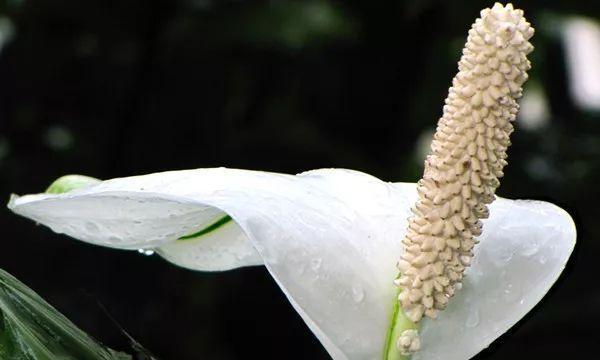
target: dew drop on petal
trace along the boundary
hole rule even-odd
[[[504,301],[511,302],[513,302],[518,295],[518,291],[515,291],[515,289],[513,289],[513,285],[512,283],[508,283],[506,286],[506,287],[503,292],[503,297]]]
[[[471,328],[475,327],[479,324],[480,318],[479,314],[479,310],[478,308],[474,308],[469,314],[469,315],[466,320],[465,325],[467,327]]]
[[[363,288],[357,285],[356,285],[352,287],[352,299],[357,303],[358,303],[362,302],[365,296]]]
[[[90,232],[95,232],[99,230],[99,226],[95,223],[91,221],[87,221],[86,223],[85,221],[85,229]]]
[[[317,258],[311,260],[311,269],[314,271],[318,271],[321,266],[322,260],[323,259]]]
[[[522,254],[527,257],[529,257],[534,255],[539,251],[540,243],[539,245],[539,240],[535,239],[532,240],[527,242],[526,242],[523,247]]]
[[[118,243],[122,242],[122,239],[120,237],[112,235],[108,237],[108,241],[112,243]]]
[[[514,254],[513,255],[512,251],[504,251],[499,253],[496,259],[496,264],[502,266],[508,264],[512,258]]]
[[[302,263],[298,265],[297,269],[298,275],[303,275],[305,272],[306,268],[305,264],[302,264]]]
[[[143,255],[150,256],[154,254],[154,251],[151,249],[144,249],[140,248],[142,249],[138,249],[138,253],[142,254]]]

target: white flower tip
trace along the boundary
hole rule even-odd
[[[12,193],[11,195],[10,193],[9,201],[7,205],[7,206],[11,211],[14,209],[16,201],[18,200],[19,196],[19,195]]]

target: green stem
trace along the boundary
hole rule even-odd
[[[384,352],[384,360],[409,360],[411,355],[402,355],[396,346],[396,342],[402,333],[403,331],[412,329],[417,330],[419,329],[419,325],[411,321],[404,313],[396,296],[394,300],[393,315],[388,329]],[[403,290],[399,289],[396,295],[397,295]]]

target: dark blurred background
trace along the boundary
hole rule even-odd
[[[60,175],[78,172],[103,179],[173,169],[223,166],[293,173],[320,167],[345,167],[363,171],[389,181],[415,181],[421,176],[423,156],[436,123],[470,25],[492,1],[342,1],[87,0],[0,0],[0,196],[7,202],[9,194],[39,192]],[[4,210],[0,211],[2,242],[0,266],[25,282],[85,330],[112,348],[127,350],[127,341],[96,304],[100,301],[132,336],[164,360],[219,359],[329,359],[327,355],[262,267],[221,273],[199,273],[178,268],[156,257],[100,248],[65,238]],[[600,172],[600,3],[588,0],[518,1],[536,30],[531,72],[499,196],[550,200],[566,208],[578,223],[578,247],[560,281],[526,319],[480,355],[479,359],[570,358],[587,350],[597,352],[600,318],[600,288],[598,284]]]

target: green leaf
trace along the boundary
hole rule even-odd
[[[100,344],[80,329],[28,287],[6,272],[0,269],[0,359],[11,360],[131,360],[132,356],[114,351]]]

